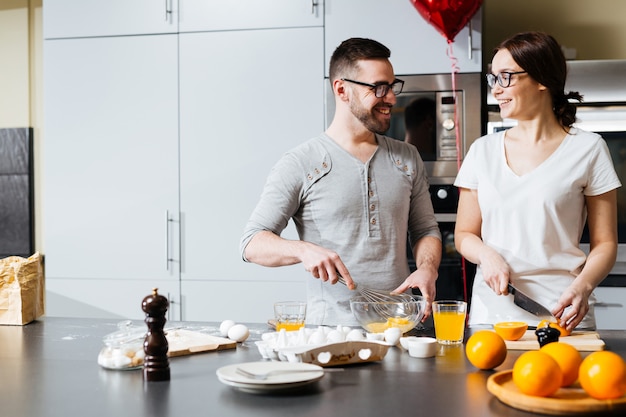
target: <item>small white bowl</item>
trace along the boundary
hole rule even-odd
[[[437,341],[435,338],[427,337],[416,337],[411,339],[407,341],[408,350],[410,357],[423,358],[427,358],[435,356],[437,349]]]
[[[417,339],[421,338],[420,337],[414,336],[407,336],[405,337],[401,337],[399,341],[400,342],[400,346],[405,350],[408,351],[408,345],[409,341]]]

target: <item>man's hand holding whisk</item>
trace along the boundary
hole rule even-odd
[[[302,252],[300,259],[301,259],[306,271],[310,272],[312,276],[323,281],[328,281],[332,284],[337,283],[340,276],[344,279],[346,286],[353,291],[356,287],[352,278],[347,268],[337,253],[317,245],[312,244],[307,242],[307,250]]]

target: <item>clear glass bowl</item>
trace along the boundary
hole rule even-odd
[[[400,302],[380,302],[368,301],[364,296],[358,296],[350,299],[350,306],[354,316],[365,330],[371,333],[381,333],[390,328],[398,328],[405,333],[416,327],[420,322],[424,314],[426,304],[422,296],[407,296],[406,301]]]
[[[104,347],[100,352],[98,356],[98,364],[104,368],[118,370],[125,370],[138,369],[143,366],[144,358],[143,342],[145,338],[146,330],[145,326],[134,326],[130,320],[118,322],[118,331],[106,335],[103,339]]]

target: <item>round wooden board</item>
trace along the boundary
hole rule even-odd
[[[512,370],[506,370],[494,374],[489,377],[487,383],[487,389],[502,402],[512,407],[531,412],[555,415],[576,415],[592,413],[617,413],[626,411],[626,396],[613,400],[597,400],[592,398],[577,384],[571,387],[561,388],[552,397],[541,397],[531,396],[521,393],[512,380]]]

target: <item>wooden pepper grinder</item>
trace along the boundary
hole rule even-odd
[[[167,298],[157,293],[158,289],[154,288],[152,294],[145,297],[142,302],[142,309],[146,314],[145,322],[146,322],[148,329],[143,346],[145,354],[143,373],[144,381],[165,381],[170,380],[170,375],[169,360],[167,355],[168,351],[168,343],[163,329],[166,322],[166,314],[169,304]]]

